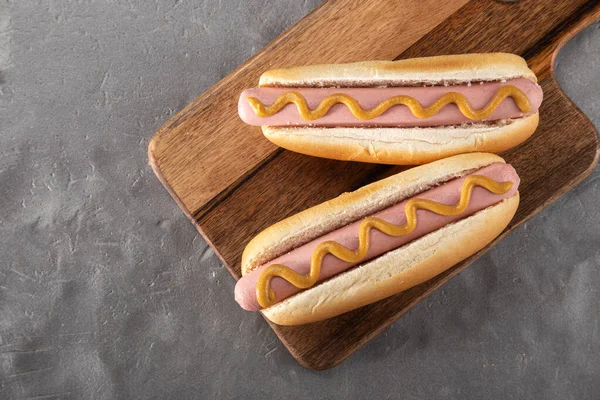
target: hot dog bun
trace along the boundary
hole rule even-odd
[[[318,321],[350,310],[391,295],[429,279],[485,246],[504,229],[513,216],[518,204],[518,193],[510,198],[458,222],[446,226],[408,244],[282,301],[262,311],[266,317],[279,324],[292,325]],[[504,162],[502,158],[492,154],[475,153],[456,156],[411,169],[363,187],[351,193],[347,193],[281,221],[260,233],[247,246],[242,257],[242,274],[247,274],[255,268],[293,249],[326,233],[381,210],[453,178],[465,175],[493,163]]]
[[[262,130],[265,137],[277,145],[292,151],[314,156],[342,160],[389,164],[408,165],[423,164],[457,154],[475,152],[484,152],[499,153],[509,149],[523,142],[533,134],[539,124],[539,112],[524,118],[500,121],[496,123],[441,127],[413,128],[363,128],[341,127],[331,128],[309,127],[277,127],[263,126]]]
[[[283,148],[308,155],[334,159],[389,164],[412,165],[425,163],[457,154],[475,152],[486,152],[499,153],[520,144],[533,134],[539,124],[539,112],[517,115],[510,119],[470,122],[455,125],[422,127],[370,127],[346,126],[335,127],[283,125],[274,126],[262,125],[263,134],[269,140]],[[260,78],[259,87],[287,87],[292,88],[315,87],[380,87],[466,84],[490,81],[506,81],[523,78],[537,83],[537,78],[522,57],[505,53],[490,53],[437,56],[394,61],[371,61],[343,64],[317,65],[277,69],[265,72]]]
[[[523,77],[537,83],[536,75],[529,69],[525,60],[519,56],[507,53],[482,53],[476,54],[447,55],[417,58],[394,61],[369,61],[341,64],[328,64],[303,66],[270,70],[262,74],[259,81],[259,87],[360,87],[383,86],[406,86],[426,84],[437,84],[445,82],[450,84],[485,81],[505,80]]]

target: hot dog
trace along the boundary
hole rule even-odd
[[[266,71],[260,78],[259,87],[245,90],[239,98],[238,111],[241,119],[250,125],[261,126],[264,134],[268,139],[282,147],[305,154],[336,159],[395,164],[420,164],[455,154],[480,151],[501,152],[526,140],[536,129],[539,119],[538,110],[544,97],[536,77],[521,57],[503,53],[442,56],[394,61],[376,61],[334,65],[318,65]]]
[[[515,169],[494,154],[474,153],[455,156],[408,170],[311,208],[274,225],[259,234],[247,245],[242,258],[242,276],[235,288],[235,299],[245,310],[260,311],[273,322],[283,325],[305,324],[329,318],[387,297],[430,279],[481,249],[502,232],[515,213],[519,202],[518,188],[520,181]]]

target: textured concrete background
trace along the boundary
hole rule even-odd
[[[600,391],[600,203],[600,174],[597,169],[587,180],[528,223],[342,365],[326,372],[311,372],[298,365],[259,316],[241,311],[233,299],[234,282],[147,167],[146,149],[151,136],[161,124],[314,7],[319,1],[197,1],[162,0],[96,1],[2,0],[0,7],[0,321],[0,399],[259,398],[344,398],[370,395],[374,398],[494,398],[595,399]],[[571,41],[559,55],[557,73],[566,93],[600,126],[600,25],[596,23]]]

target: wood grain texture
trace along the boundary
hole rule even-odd
[[[292,65],[357,61],[363,59],[392,59],[464,4],[468,0],[402,0],[402,8],[394,1],[343,0],[326,2],[282,35],[175,116],[158,131],[150,143],[149,156],[161,180],[188,215],[196,215],[225,196],[234,187],[277,151],[277,147],[263,138],[261,131],[244,124],[237,116],[237,98],[245,88],[255,86],[261,73],[270,68]],[[425,10],[431,13],[425,21],[419,17]]]
[[[326,3],[287,32],[162,127],[153,140],[149,150],[151,164],[161,180],[236,279],[240,277],[240,259],[245,244],[258,232],[281,219],[340,194],[405,169],[401,167],[337,161],[310,157],[276,148],[263,138],[258,128],[243,126],[236,114],[237,95],[246,87],[255,86],[260,72],[268,66],[366,59],[387,59],[455,53],[505,51],[523,55],[540,78],[545,98],[540,110],[541,122],[537,131],[527,142],[503,154],[507,161],[515,166],[521,177],[521,203],[516,216],[502,235],[482,251],[430,281],[390,298],[323,322],[300,327],[282,327],[271,324],[274,331],[298,361],[307,368],[326,369],[338,364],[392,323],[430,293],[488,250],[517,226],[533,216],[589,174],[598,161],[597,133],[591,123],[563,93],[551,74],[555,54],[567,39],[600,16],[599,1],[574,0],[567,2],[528,0],[513,4],[484,0],[474,0],[458,9],[464,2],[446,2],[443,8],[432,7],[433,2],[404,1],[413,6],[411,11],[397,12],[396,1],[339,1]],[[347,53],[346,35],[361,30],[370,32],[365,39]],[[317,33],[322,41],[318,48],[309,53],[307,40]],[[400,28],[400,39],[389,33]],[[227,163],[217,162],[227,154]],[[414,15],[422,15],[415,24]],[[295,46],[294,56],[288,53]]]

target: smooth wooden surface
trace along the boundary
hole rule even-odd
[[[398,167],[320,159],[278,149],[263,138],[260,129],[243,125],[236,114],[237,97],[243,88],[255,86],[260,73],[271,66],[350,61],[361,59],[388,59],[454,53],[505,51],[523,55],[540,78],[545,98],[540,110],[541,122],[537,131],[526,143],[503,154],[507,161],[515,166],[522,179],[520,207],[514,219],[499,240],[583,179],[598,162],[598,145],[595,129],[589,121],[563,93],[552,76],[552,63],[557,49],[576,32],[600,17],[599,1],[550,2],[542,0],[527,0],[514,4],[486,0],[437,2],[404,1],[405,8],[391,1],[334,1],[326,3],[289,30],[164,125],[152,140],[149,150],[150,161],[157,175],[235,278],[239,278],[240,257],[246,243],[259,231],[279,220],[321,202],[403,169]],[[320,323],[297,327],[271,326],[296,359],[307,368],[326,369],[338,364],[396,320],[413,306],[493,246],[494,242],[484,250],[427,283],[382,301]],[[361,34],[359,40],[349,45],[349,33]]]

